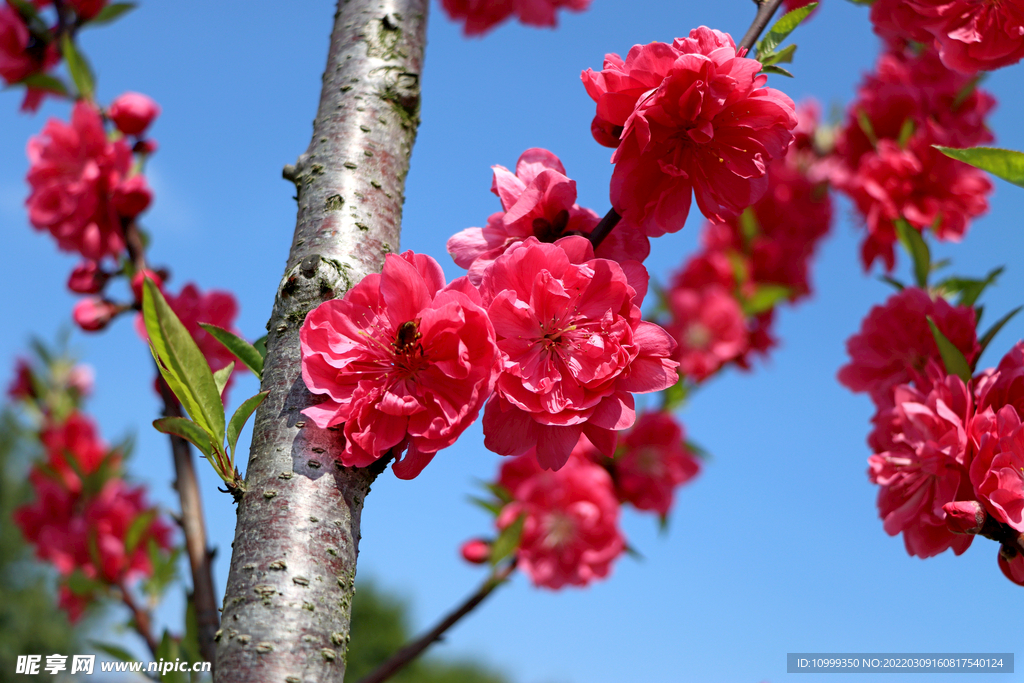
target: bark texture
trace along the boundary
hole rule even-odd
[[[271,393],[257,412],[246,478],[246,491],[241,501],[220,631],[217,636],[216,681],[226,682],[323,683],[343,680],[362,504],[378,471],[335,466],[341,449],[340,432],[319,430],[299,412],[317,402],[301,381],[299,329],[307,313],[323,301],[338,297],[368,273],[381,271],[385,254],[398,250],[404,185],[418,120],[420,84],[428,0],[339,0],[312,142],[294,166],[285,167],[285,176],[297,185],[298,212],[293,243],[268,327],[268,351],[261,388]]]

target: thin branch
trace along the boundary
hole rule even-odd
[[[490,576],[473,595],[441,621],[432,629],[416,640],[404,646],[387,661],[358,683],[382,683],[406,666],[432,644],[440,639],[446,631],[474,609],[490,595],[498,586],[502,585],[515,569],[515,562],[512,562]]]
[[[169,435],[171,444],[176,477],[175,486],[179,496],[181,508],[181,527],[185,537],[185,547],[192,575],[193,592],[191,596],[196,612],[200,652],[205,661],[214,663],[216,651],[215,637],[219,626],[219,616],[212,576],[212,554],[207,545],[206,530],[194,461],[189,443],[176,435]],[[158,375],[157,384],[164,403],[163,416],[168,417],[182,417],[181,406],[164,381]]]
[[[142,609],[136,602],[125,584],[122,582],[118,586],[122,601],[128,608],[132,614],[135,625],[135,629],[145,641],[154,659],[157,659],[157,653],[159,645],[152,632],[152,622],[150,613],[146,610]]]
[[[743,38],[737,46],[737,51],[744,50],[749,51],[754,45],[770,21],[783,0],[762,0],[758,4],[758,11],[752,23]]]
[[[758,0],[758,10],[752,23],[737,47],[737,51],[749,51],[765,29],[783,0]],[[621,217],[613,207],[603,218],[588,237],[595,250],[615,227],[619,222]]]

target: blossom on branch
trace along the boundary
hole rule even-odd
[[[639,263],[595,259],[589,241],[574,235],[546,245],[532,237],[511,247],[485,272],[481,288],[502,357],[502,371],[495,388],[495,396],[487,404],[483,422],[486,448],[503,455],[520,455],[535,447],[541,467],[555,469],[562,467],[583,433],[609,456],[614,446],[614,432],[631,426],[635,419],[633,394],[660,391],[677,383],[677,363],[670,358],[675,344],[662,328],[642,320],[639,305],[647,289],[647,272]]]
[[[576,204],[576,183],[565,175],[565,169],[557,156],[545,149],[533,148],[524,152],[518,160],[514,174],[502,166],[494,166],[492,192],[499,197],[504,211],[490,215],[486,227],[465,229],[448,239],[447,250],[457,265],[467,269],[470,281],[478,286],[487,268],[512,245],[532,236],[543,242],[553,242],[565,236],[577,235],[588,236],[600,221],[597,214]],[[596,250],[597,257],[621,261],[629,260],[642,262],[650,253],[650,244],[646,236],[628,225],[619,225]]]
[[[415,477],[440,449],[450,446],[475,419],[492,389],[499,366],[494,329],[476,291],[465,277],[446,285],[441,267],[430,257],[409,251],[401,255],[388,254],[382,273],[368,275],[340,299],[325,302],[307,316],[301,330],[302,376],[310,391],[324,397],[324,402],[303,411],[321,429],[343,424],[345,447],[340,461],[347,466],[366,467],[392,450],[396,457],[395,475],[406,480]]]
[[[782,92],[764,86],[767,80],[758,61],[738,56],[731,36],[702,26],[691,31],[688,38],[678,38],[671,44],[657,43],[633,46],[625,60],[614,54],[607,55],[602,72],[585,71],[582,77],[588,93],[597,104],[597,116],[592,127],[599,142],[617,147],[611,159],[615,166],[611,183],[611,204],[625,219],[653,237],[681,229],[688,215],[692,193],[703,215],[718,219],[735,216],[762,196],[768,188],[767,168],[771,160],[786,153],[797,122],[793,101]]]
[[[463,33],[468,36],[482,35],[514,15],[524,24],[541,27],[553,27],[557,25],[556,9],[563,8],[579,12],[589,8],[590,0],[442,0],[442,6],[449,18],[456,22],[463,23]]]
[[[113,101],[108,111],[108,115],[119,131],[126,135],[141,136],[160,112],[160,106],[149,97],[139,93],[129,92],[123,94]]]
[[[522,517],[523,526],[517,553],[518,565],[531,579],[534,585],[554,589],[570,585],[583,586],[608,575],[613,561],[625,550],[625,542],[618,527],[619,507],[609,473],[584,457],[573,456],[557,471],[543,470],[531,453],[503,462],[499,482],[513,498],[500,512],[497,523],[499,529],[505,529]]]

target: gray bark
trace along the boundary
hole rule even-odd
[[[299,412],[319,401],[306,390],[301,377],[299,329],[307,313],[323,301],[338,297],[368,273],[381,271],[385,254],[398,251],[404,183],[418,123],[419,92],[427,14],[427,0],[339,0],[312,142],[295,166],[285,167],[285,176],[297,185],[298,212],[293,242],[268,327],[267,358],[261,387],[271,393],[257,412],[246,478],[246,491],[241,501],[220,631],[217,637],[216,681],[229,682],[320,683],[343,680],[362,506],[377,471],[336,466],[341,447],[340,432],[319,430]]]

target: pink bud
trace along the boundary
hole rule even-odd
[[[76,390],[79,396],[88,396],[92,392],[95,374],[91,366],[84,364],[78,364],[73,367],[69,373],[67,379],[67,383],[68,387]]]
[[[128,92],[117,98],[109,108],[108,114],[120,131],[126,135],[141,135],[160,113],[160,106],[149,97],[138,93]]]
[[[480,539],[475,539],[465,542],[461,548],[461,553],[464,559],[469,562],[475,564],[482,564],[487,562],[490,558],[491,548],[488,543]]]
[[[954,501],[944,505],[943,509],[946,514],[946,526],[952,533],[967,534],[978,534],[985,523],[987,515],[981,504],[977,501]]]
[[[112,203],[119,215],[130,218],[134,217],[146,210],[152,201],[152,193],[143,175],[135,175],[124,180],[115,187],[112,196]]]
[[[75,267],[68,279],[67,286],[71,291],[82,294],[94,294],[102,291],[109,277],[107,273],[103,271],[95,261],[87,260]]]
[[[81,300],[75,306],[73,312],[73,320],[82,330],[91,332],[102,330],[120,311],[120,307],[113,303],[96,297],[90,297]]]
[[[152,155],[157,151],[158,145],[156,141],[152,139],[146,139],[137,141],[133,148],[133,151],[138,154],[147,155]]]
[[[1014,547],[1007,545],[1002,546],[998,555],[998,563],[1001,570],[1008,579],[1016,584],[1024,586],[1024,554],[1020,553]]]
[[[144,281],[147,278],[151,279],[159,290],[163,293],[163,278],[157,273],[147,268],[136,273],[131,282],[131,287],[136,301],[141,302],[143,298],[142,294]]]

